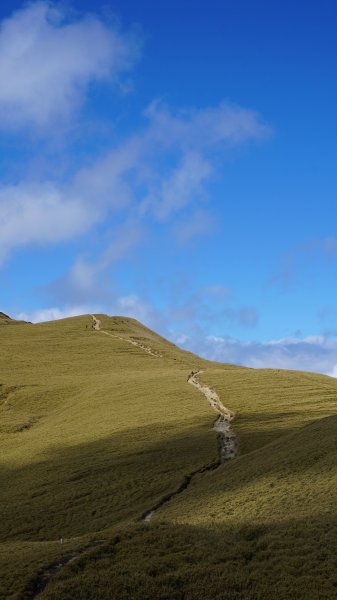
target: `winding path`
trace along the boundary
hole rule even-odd
[[[99,331],[104,334],[114,338],[116,338],[131,344],[142,349],[146,353],[157,358],[162,356],[161,354],[155,351],[150,347],[142,344],[130,338],[124,338],[126,337],[116,335],[101,329],[101,322],[95,315],[91,315],[93,322],[93,329]]]
[[[164,496],[151,508],[141,515],[140,520],[147,522],[151,521],[156,512],[175,497],[188,488],[194,477],[203,473],[217,469],[227,460],[234,458],[238,451],[238,439],[231,427],[231,422],[236,415],[223,405],[217,393],[208,386],[199,382],[198,378],[202,370],[190,372],[187,381],[201,392],[205,397],[209,404],[219,414],[212,428],[217,432],[218,444],[218,457],[216,461],[202,467],[184,476],[180,485],[172,492]],[[19,600],[32,600],[42,592],[53,578],[66,566],[94,547],[104,544],[107,540],[94,540],[82,547],[66,554],[48,565],[31,580],[21,595]],[[101,329],[101,322],[96,316],[92,315],[93,323],[93,329],[107,335],[130,343],[141,348],[145,352],[153,356],[162,357],[162,355],[143,345],[133,340],[112,334]]]
[[[203,371],[200,370],[196,372],[192,371],[188,378],[188,382],[204,394],[205,397],[210,405],[219,415],[214,424],[213,428],[218,434],[220,464],[227,460],[233,458],[237,455],[239,447],[238,438],[231,428],[231,422],[235,418],[235,414],[223,405],[217,393],[208,386],[199,382],[198,377]]]
[[[101,328],[101,321],[98,319],[93,315],[89,315],[92,317],[93,321],[93,329],[99,331]]]
[[[41,572],[36,575],[29,583],[27,587],[20,596],[20,600],[31,600],[43,592],[48,584],[63,568],[74,561],[79,557],[93,548],[103,544],[106,540],[94,540],[82,547],[68,553],[51,563]]]
[[[214,424],[213,429],[217,432],[218,444],[218,460],[202,467],[184,476],[183,480],[177,489],[161,498],[154,506],[143,514],[141,519],[147,522],[149,522],[160,508],[169,502],[176,496],[188,488],[194,477],[205,472],[214,470],[221,466],[225,461],[233,458],[237,455],[239,446],[237,437],[231,428],[230,422],[234,419],[235,414],[225,407],[221,402],[217,393],[208,386],[199,382],[198,377],[203,371],[192,371],[188,377],[187,381],[203,393],[210,405],[219,415]]]

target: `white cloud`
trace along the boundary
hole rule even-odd
[[[84,255],[77,258],[69,270],[64,276],[50,284],[47,288],[48,293],[55,299],[68,303],[84,303],[92,301],[94,302],[98,296],[101,302],[109,302],[115,295],[114,291],[106,274],[107,269],[112,265],[128,255],[143,237],[144,233],[142,225],[132,220],[129,220],[119,227],[117,231],[113,232],[108,236],[110,240],[101,254],[94,259],[90,259]]]
[[[94,312],[100,312],[99,308],[93,306],[89,307],[89,306],[84,305],[82,306],[74,306],[62,309],[55,307],[40,309],[35,310],[26,312],[21,312],[15,315],[14,319],[27,321],[32,323],[36,323],[57,320],[80,315],[86,314],[90,314]]]
[[[14,186],[3,186],[0,190],[0,264],[12,248],[36,243],[43,244],[51,244],[68,240],[86,231],[97,219],[97,214],[77,198],[67,199],[60,189],[55,188],[52,183],[32,184],[21,184]]]
[[[85,256],[79,256],[69,270],[65,275],[48,286],[48,291],[54,297],[62,301],[79,303],[90,301],[94,301],[97,297],[99,289],[99,296],[101,301],[109,302],[115,295],[114,291],[105,278],[105,272],[112,264],[117,262],[128,255],[143,238],[145,231],[141,224],[136,223],[131,219],[120,226],[117,231],[105,236],[109,240],[105,248],[97,258],[91,260]],[[103,275],[103,283],[101,278]]]
[[[109,172],[108,182],[99,178],[100,168],[96,172],[97,181],[93,182],[91,172],[87,173],[88,177],[76,177],[74,181],[67,185],[58,184],[54,182],[25,182],[14,185],[0,186],[0,265],[6,259],[13,249],[31,245],[53,245],[67,241],[88,232],[105,219],[109,213],[125,210],[131,201],[129,188],[123,186],[118,173]],[[129,246],[138,234],[141,226],[130,219],[127,233],[122,226],[116,237],[120,237],[119,246],[120,250],[123,245]],[[109,243],[104,255],[107,262],[110,252],[117,252],[116,248],[111,251]],[[108,188],[105,197],[102,189],[103,185]]]
[[[82,304],[62,307],[52,307],[17,313],[14,318],[18,320],[23,320],[35,323],[56,320],[85,314],[102,313],[106,313],[112,315],[132,317],[154,328],[160,328],[164,320],[160,318],[159,313],[148,303],[135,294],[130,294],[115,298],[115,299],[109,306],[104,309],[98,304],[93,301],[91,304]]]
[[[333,376],[337,376],[337,340],[325,338],[321,336],[309,336],[303,339],[287,338],[262,342],[250,341],[246,342],[227,336],[208,336],[201,331],[189,336],[183,347],[210,360],[242,365],[255,368],[276,368],[317,372],[323,373]]]
[[[117,211],[121,211],[136,224],[149,218],[160,222],[169,221],[179,238],[179,225],[182,218],[184,226],[180,232],[180,238],[186,240],[194,235],[209,231],[212,218],[210,214],[203,223],[199,216],[206,213],[198,205],[204,201],[204,191],[213,171],[213,152],[217,153],[225,142],[239,143],[264,136],[266,128],[253,113],[243,109],[227,107],[222,104],[218,107],[175,114],[157,103],[149,112],[147,126],[135,133],[94,163],[77,171],[70,182],[22,182],[14,186],[3,186],[0,190],[1,227],[0,250],[0,262],[13,248],[33,244],[56,244],[86,232]],[[189,213],[194,215],[194,220],[188,222]],[[221,123],[220,134],[217,128],[217,123]]]
[[[132,205],[132,213],[134,214],[134,204],[138,205],[137,215],[142,218],[150,215],[159,221],[168,220],[192,205],[196,205],[204,199],[206,185],[214,170],[213,153],[223,152],[225,143],[233,145],[265,137],[269,131],[267,127],[255,113],[246,109],[229,107],[223,103],[213,108],[175,112],[157,102],[152,104],[145,114],[147,121],[146,126],[136,132],[117,147],[112,149],[103,157],[90,166],[80,170],[74,178],[73,187],[85,197],[91,197],[99,204]]]
[[[217,106],[200,109],[194,108],[188,108],[172,112],[164,105],[155,100],[145,112],[153,126],[153,130],[157,133],[156,137],[161,144],[170,145],[177,142],[183,146],[184,150],[194,150],[200,148],[205,149],[221,145],[231,146],[244,143],[250,140],[262,139],[271,134],[271,128],[262,121],[260,115],[253,111],[233,104],[221,103]]]
[[[165,153],[173,165],[168,171],[159,173],[152,169],[149,174],[143,166],[143,174],[147,175],[149,191],[141,204],[141,212],[151,212],[160,222],[172,216],[177,212],[196,204],[205,198],[205,185],[214,173],[214,157],[225,156],[228,149],[252,140],[262,139],[270,134],[271,130],[256,113],[247,109],[222,103],[217,106],[200,109],[189,109],[174,111],[158,102],[154,102],[145,113],[150,123],[139,147],[144,161],[148,160],[148,154],[152,154],[151,164],[157,165],[155,160],[159,153],[160,159]],[[178,162],[174,157],[178,150],[179,156]]]
[[[119,297],[111,308],[115,314],[132,317],[138,320],[142,323],[157,330],[163,327],[165,318],[149,303],[143,300],[137,294],[130,294],[128,295]]]
[[[27,124],[42,127],[52,124],[59,126],[59,121],[69,116],[82,102],[84,91],[91,81],[117,81],[120,74],[132,66],[138,54],[138,45],[135,37],[124,35],[114,27],[107,25],[94,16],[90,15],[80,18],[69,15],[59,3],[41,1],[27,5],[2,22],[0,32],[0,127],[17,127]]]
[[[190,203],[191,198],[195,198],[202,194],[204,181],[208,179],[212,171],[210,164],[198,154],[194,152],[187,152],[183,157],[181,162],[169,175],[162,183],[158,192],[160,200],[154,203],[154,213],[156,218],[160,221],[166,220],[171,214],[184,208]]]
[[[331,376],[332,377],[337,378],[337,362],[333,367],[330,373],[327,374]]]

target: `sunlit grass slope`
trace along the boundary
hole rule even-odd
[[[98,315],[107,334],[93,330],[90,315],[37,325],[0,322],[0,416],[1,471],[0,570],[4,575],[0,587],[0,597],[16,598],[44,564],[94,538],[112,540],[67,567],[48,585],[41,598],[187,598],[267,598],[274,581],[280,586],[278,598],[304,597],[283,595],[292,583],[292,546],[314,537],[319,545],[318,531],[334,531],[331,508],[334,501],[334,441],[337,437],[335,417],[319,420],[336,413],[337,385],[334,379],[319,375],[286,371],[256,370],[212,363],[183,351],[134,320]],[[238,413],[233,425],[241,440],[241,455],[234,461],[195,479],[189,489],[159,511],[151,524],[139,524],[140,515],[180,484],[183,475],[215,460],[217,453],[216,437],[211,428],[215,417],[202,395],[185,381],[190,370],[203,368],[202,381],[215,387],[224,405]],[[302,577],[308,577],[307,565],[326,575],[327,598],[331,598],[331,563],[324,569],[312,541],[306,550],[310,560],[302,564]],[[152,356],[127,342],[131,339],[151,348],[161,356]],[[277,556],[286,566],[285,587],[281,587],[283,566],[277,567]],[[262,538],[263,553],[257,557],[256,549]],[[334,537],[329,534],[329,557]],[[65,546],[59,544],[59,538],[65,538]]]
[[[219,366],[207,368],[201,378],[216,389],[225,405],[229,406],[236,414],[234,427],[240,438],[240,454],[254,450],[276,439],[281,435],[295,431],[300,427],[316,419],[336,414],[337,408],[337,380],[317,373],[268,369],[237,369],[224,373]]]
[[[210,430],[213,416],[205,400],[185,383],[188,373],[198,359],[180,350],[149,331],[133,320],[102,318],[102,327],[119,335],[145,340],[162,354],[163,358],[153,357],[124,341],[92,330],[90,316],[37,325],[21,325],[1,328],[1,405],[2,489],[6,494],[4,517],[0,529],[0,539],[36,539],[43,540],[84,534],[139,516],[153,501],[179,482],[183,474],[216,456],[216,440]]]
[[[85,316],[37,325],[12,323],[9,328],[7,321],[0,326],[0,433],[1,455],[0,489],[1,499],[0,539],[3,544],[0,551],[7,569],[6,576],[1,580],[4,597],[8,594],[9,573],[13,574],[14,590],[21,583],[16,574],[23,574],[26,557],[31,573],[33,561],[27,550],[27,542],[43,541],[45,561],[54,551],[55,540],[66,538],[68,548],[73,536],[90,536],[107,527],[136,519],[163,495],[179,484],[184,474],[214,460],[217,454],[217,444],[211,428],[214,417],[203,397],[186,383],[188,372],[204,362],[196,357],[179,349],[132,319],[100,317],[103,329],[120,337],[110,337],[93,330],[91,316]],[[152,356],[120,338],[133,339],[150,346],[160,354],[162,358]],[[34,542],[31,549],[34,554],[39,546]],[[6,557],[10,542],[11,558]],[[26,551],[21,552],[22,540]],[[17,551],[20,563],[14,558]]]

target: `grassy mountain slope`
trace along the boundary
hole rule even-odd
[[[0,326],[5,325],[15,325],[20,324],[25,322],[23,321],[18,321],[11,318],[11,317],[4,313],[0,311]]]
[[[278,539],[286,555],[290,528],[303,531],[305,518],[317,532],[317,523],[324,520],[324,532],[331,526],[331,508],[333,501],[333,442],[337,427],[334,417],[307,424],[336,413],[337,381],[324,376],[297,372],[247,369],[207,362],[175,346],[132,319],[100,316],[103,331],[93,331],[90,315],[37,325],[13,323],[16,327],[0,327],[0,404],[1,482],[0,560],[5,577],[0,588],[0,597],[19,598],[30,579],[45,565],[96,537],[107,542],[85,554],[51,581],[41,597],[52,598],[225,598],[265,598],[271,584],[267,577],[265,592],[254,583],[246,561],[256,574],[268,567],[274,577],[272,544]],[[215,416],[202,395],[185,381],[191,369],[203,369],[202,380],[215,387],[225,405],[238,413],[234,426],[241,439],[241,456],[216,470],[196,477],[189,489],[161,509],[150,524],[138,523],[142,513],[179,485],[184,475],[212,462],[217,454],[216,436],[211,429]],[[271,558],[263,566],[255,561],[255,548],[262,530],[264,547]],[[154,350],[154,357],[140,347],[130,344],[130,340]],[[225,584],[229,596],[217,595]],[[201,595],[213,586],[214,596]],[[316,513],[303,507],[316,505]],[[311,464],[301,467],[305,456]]]
[[[47,588],[45,597],[51,600],[62,598],[69,600],[74,597],[125,600],[129,597],[138,600],[148,598],[201,600],[208,599],[224,600],[315,599],[336,599],[337,581],[337,519],[336,514],[337,492],[337,416],[320,420],[225,465],[218,470],[200,477],[187,490],[158,512],[152,523],[122,531],[101,548],[79,560],[77,564],[64,570]]]
[[[163,494],[189,470],[216,456],[216,441],[210,430],[213,416],[204,400],[186,384],[186,376],[196,360],[143,328],[137,323],[120,319],[110,322],[115,333],[146,339],[150,336],[152,345],[165,355],[163,359],[150,356],[120,339],[105,336],[92,330],[90,316],[35,326],[27,325],[8,328],[1,333],[3,352],[1,362],[1,444],[3,449],[2,482],[6,493],[5,522],[0,533],[0,539],[46,539],[84,534],[138,516],[153,499]],[[201,442],[197,455],[194,448]]]

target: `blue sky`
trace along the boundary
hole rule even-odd
[[[113,2],[93,2],[6,2],[1,4],[0,55],[0,261],[1,311],[36,321],[95,311],[133,316],[185,347],[210,358],[254,366],[305,369],[337,375],[337,236],[336,232],[337,136],[337,44],[335,30],[337,8],[333,0],[319,2],[217,1],[120,0]]]

